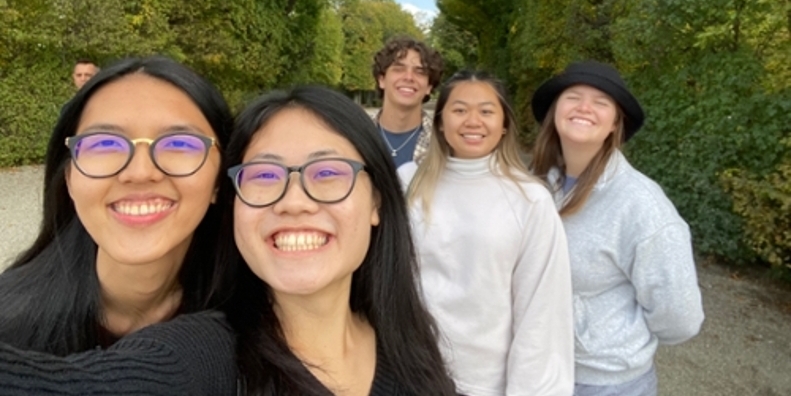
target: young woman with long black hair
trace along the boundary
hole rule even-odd
[[[236,195],[222,198],[234,203],[235,239],[245,262],[226,272],[237,287],[234,299],[228,305],[228,317],[238,333],[238,359],[243,395],[455,395],[454,386],[443,365],[432,320],[420,301],[415,280],[416,264],[405,204],[392,161],[368,115],[350,99],[326,88],[304,87],[285,92],[274,92],[255,101],[239,115],[228,154],[233,167],[228,171],[236,186]]]
[[[236,379],[233,361],[233,337],[221,314],[198,312],[218,304],[222,293],[212,294],[216,260],[224,261],[216,234],[223,213],[214,203],[225,165],[223,149],[228,143],[233,121],[222,95],[209,83],[184,66],[164,57],[123,60],[101,71],[87,83],[65,107],[49,141],[45,167],[43,223],[36,241],[0,277],[0,380],[5,394],[233,394]]]

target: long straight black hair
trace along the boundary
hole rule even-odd
[[[43,218],[39,233],[33,245],[19,256],[0,278],[0,341],[22,348],[63,355],[91,349],[104,343],[99,283],[95,264],[97,247],[78,217],[67,190],[66,171],[70,165],[70,154],[64,143],[66,137],[75,135],[82,112],[88,100],[102,87],[127,75],[139,73],[167,82],[187,94],[198,107],[211,126],[222,148],[227,146],[233,126],[233,118],[223,97],[214,86],[183,65],[163,56],[122,60],[102,70],[87,82],[83,87],[64,107],[52,134],[47,148],[44,179]],[[212,305],[214,299],[210,292],[215,274],[214,253],[222,211],[212,204],[194,234],[179,274],[183,294],[179,313],[193,312]],[[227,158],[221,149],[221,165],[217,183],[222,182],[222,171],[227,165]]]
[[[379,210],[380,224],[372,228],[370,245],[363,263],[353,274],[349,304],[352,311],[365,317],[375,330],[379,361],[390,367],[399,385],[411,394],[450,395],[455,393],[454,385],[445,368],[437,344],[437,333],[433,320],[420,301],[416,279],[416,259],[405,202],[393,163],[371,120],[359,106],[341,94],[324,87],[298,87],[286,92],[279,91],[263,96],[252,103],[237,117],[235,129],[228,151],[232,166],[240,163],[251,140],[258,130],[280,111],[291,108],[301,108],[313,113],[330,128],[348,140],[361,155],[380,203]],[[304,366],[288,347],[281,325],[273,310],[273,296],[270,287],[256,276],[242,260],[234,260],[235,267],[224,272],[235,282],[236,290],[226,310],[229,320],[238,334],[237,350],[239,367],[246,395],[333,395]],[[223,207],[231,208],[234,197],[232,191],[225,190]]]

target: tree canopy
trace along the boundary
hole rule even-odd
[[[371,66],[374,53],[394,34],[411,35],[420,39],[424,36],[412,16],[392,0],[231,0],[225,1],[198,0],[0,0],[0,166],[41,162],[47,138],[61,107],[74,92],[70,77],[75,60],[89,58],[101,66],[123,57],[162,54],[183,62],[216,84],[235,109],[251,98],[269,89],[307,83],[325,84],[352,93],[374,89]]]
[[[784,199],[764,200],[763,217],[749,211],[744,197],[781,196],[786,189],[778,184],[787,179],[789,144],[781,144],[791,133],[787,120],[791,105],[791,2],[771,0],[517,0],[511,1],[437,0],[441,14],[432,34],[439,48],[451,48],[454,57],[461,53],[463,60],[453,60],[490,70],[508,83],[524,126],[523,142],[529,147],[536,127],[529,108],[530,97],[539,84],[574,61],[593,58],[617,66],[647,111],[646,125],[625,148],[632,163],[662,185],[690,225],[698,252],[737,262],[747,262],[759,258],[775,263],[783,262],[791,275],[791,231],[769,236],[768,227],[756,228],[756,219],[787,218],[787,209],[776,202],[791,202],[787,192]],[[455,28],[477,39],[466,46],[444,32]],[[773,251],[771,261],[762,252]],[[748,244],[743,235],[753,235]],[[452,23],[452,28],[438,23]]]

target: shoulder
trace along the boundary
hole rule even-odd
[[[422,122],[424,129],[424,133],[431,133],[433,126],[433,119],[431,115],[427,112],[424,110],[422,113]]]
[[[631,166],[628,162],[624,162],[624,168],[621,174],[613,184],[620,194],[622,196],[637,205],[643,208],[653,208],[658,212],[673,214],[678,215],[675,207],[659,184],[650,178]]]
[[[169,321],[149,326],[124,337],[108,349],[116,351],[135,350],[144,346],[151,346],[161,349],[169,350],[186,364],[209,368],[206,364],[213,363],[225,365],[234,360],[235,335],[222,313],[214,311],[204,311],[196,313],[180,315]]]
[[[501,175],[497,175],[498,179],[506,186],[512,186],[508,189],[510,194],[518,194],[523,201],[527,198],[526,204],[535,205],[536,203],[543,204],[547,204],[551,205],[554,211],[554,200],[547,186],[539,179],[531,175],[525,174],[524,172],[513,170],[514,179]]]
[[[123,347],[125,342],[130,340],[149,339],[171,345],[177,348],[183,347],[188,349],[201,345],[221,348],[226,347],[233,349],[234,335],[223,313],[215,311],[203,311],[195,313],[180,315],[169,321],[146,327],[137,332],[123,338],[110,348],[118,348]]]
[[[216,311],[205,311],[180,315],[169,321],[150,326],[124,337],[107,350],[122,353],[139,353],[145,351],[157,351],[162,357],[162,364],[168,361],[173,371],[190,373],[190,382],[206,394],[228,394],[227,390],[235,388],[236,380],[235,345],[235,335],[223,314]],[[157,353],[145,352],[152,355]]]
[[[688,228],[687,224],[659,184],[633,167],[624,158],[618,165],[617,174],[597,192],[600,196],[597,205],[599,209],[610,213],[612,219],[621,218],[623,223],[629,224],[626,231],[635,238],[646,237],[668,226]]]
[[[397,172],[400,180],[405,191],[415,174],[418,168],[418,164],[414,161],[410,161],[403,164],[397,168]]]

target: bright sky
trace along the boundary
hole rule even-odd
[[[435,0],[396,0],[397,3],[401,4],[404,9],[410,12],[414,13],[417,11],[423,11],[433,16],[438,12]]]

